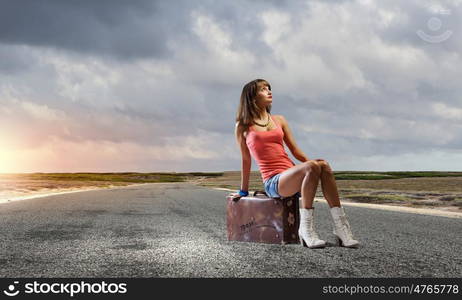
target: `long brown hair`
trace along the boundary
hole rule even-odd
[[[257,96],[257,92],[258,84],[262,82],[271,90],[271,86],[266,80],[262,79],[256,79],[244,85],[241,95],[239,107],[237,112],[236,121],[240,123],[238,124],[246,128],[254,124],[254,119],[259,118],[261,114],[262,110],[256,104],[255,97]],[[271,105],[266,107],[266,110],[269,114],[271,110]]]

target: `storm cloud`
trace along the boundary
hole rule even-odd
[[[311,158],[325,158],[338,170],[462,170],[462,107],[460,78],[462,78],[461,1],[243,1],[0,1],[0,162],[3,166],[0,172],[69,171],[208,171],[239,170],[240,154],[233,136],[235,114],[243,84],[256,78],[266,78],[273,87],[273,114],[283,114],[287,119],[299,146]]]

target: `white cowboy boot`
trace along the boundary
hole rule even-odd
[[[313,215],[314,209],[310,209],[300,208],[300,220],[299,231],[298,231],[300,242],[302,246],[306,246],[310,248],[318,248],[325,247],[326,243],[324,240],[320,240],[317,234],[314,229],[314,220]]]
[[[359,244],[359,242],[353,238],[350,226],[344,211],[343,207],[332,207],[330,210],[333,219],[334,227],[333,233],[338,239],[340,246],[349,247],[357,247]]]

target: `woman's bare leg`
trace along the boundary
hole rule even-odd
[[[330,207],[339,207],[341,206],[339,197],[338,190],[333,172],[329,165],[327,161],[323,160],[317,160],[317,162],[320,166],[322,171],[321,172],[321,184],[323,193]]]
[[[301,208],[305,208],[309,209],[313,207],[313,201],[315,196],[321,173],[321,168],[317,162],[313,161],[308,161],[284,171],[279,178],[278,189],[279,194],[284,197],[289,197],[300,191],[302,195],[302,201]]]

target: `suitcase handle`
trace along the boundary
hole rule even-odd
[[[259,194],[264,194],[262,195],[268,196],[265,191],[260,191],[256,190],[258,191],[254,191],[253,196],[255,196]]]
[[[258,194],[262,194],[268,197],[268,196],[265,191],[260,191],[256,190],[258,191],[254,191],[253,196],[257,196]],[[237,195],[231,199],[235,202],[239,201],[242,197],[242,196]]]

